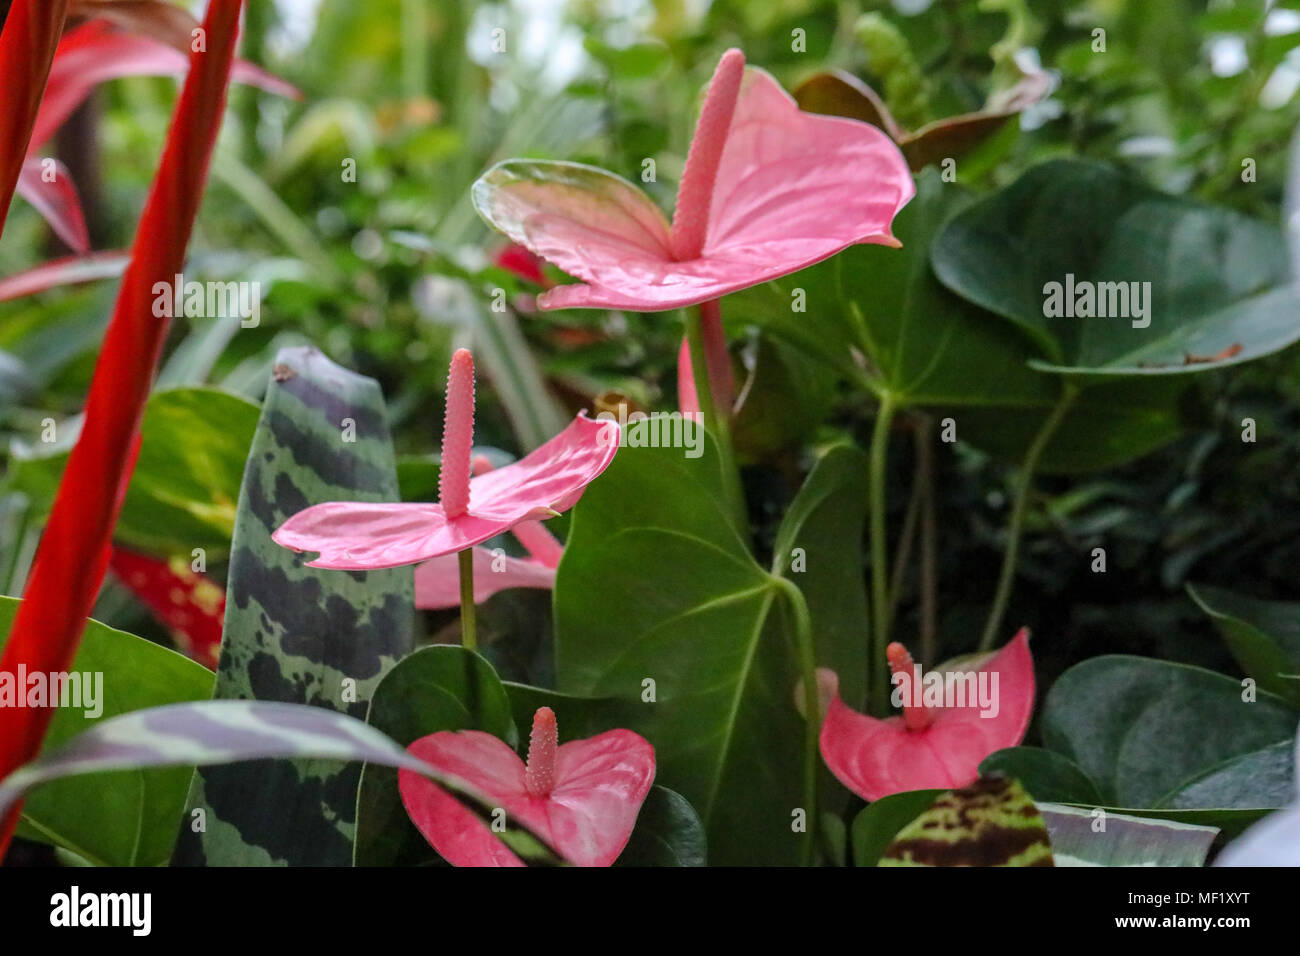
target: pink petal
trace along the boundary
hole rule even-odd
[[[523,866],[523,862],[501,842],[480,818],[431,780],[412,771],[399,770],[399,791],[410,819],[440,855],[455,866]],[[440,732],[418,739],[407,748],[410,753],[439,768],[445,768],[499,804],[509,814],[522,801],[530,800],[524,789],[524,763],[503,741],[483,732],[482,731]]]
[[[679,407],[682,414],[700,415],[700,407],[694,377],[689,340],[684,337],[679,352],[678,366],[677,371]]]
[[[645,193],[620,177],[594,167],[574,163],[510,160],[493,167],[474,184],[471,197],[481,216],[515,242],[559,266],[564,271],[594,283],[633,287],[656,283],[672,271],[668,222]],[[564,286],[545,293],[541,299],[562,293]]]
[[[543,518],[573,506],[587,485],[604,471],[617,451],[619,432],[617,422],[592,420],[580,414],[565,430],[519,461],[470,479],[470,513],[449,520],[439,504],[335,502],[313,505],[284,522],[272,537],[280,545],[294,550],[320,552],[308,566],[346,570],[369,570],[414,564],[469,548],[508,530],[521,521]]]
[[[561,744],[556,755],[556,787],[548,797],[531,797],[524,788],[524,762],[500,740],[478,731],[441,732],[420,739],[407,748],[412,754],[465,781],[551,845],[566,860],[580,866],[610,866],[629,840],[641,805],[653,784],[655,765],[653,747],[638,734],[618,728],[589,739]],[[430,781],[412,772],[400,771],[399,786],[408,814],[439,854],[456,866],[519,865],[520,860],[504,848],[483,822]]]
[[[901,152],[886,134],[868,123],[801,112],[792,97],[764,70],[749,68],[722,158],[714,194],[704,258],[724,265],[726,274],[753,270],[759,282],[802,269],[858,242],[897,245],[890,230],[893,218],[915,193],[913,179]]]
[[[473,550],[474,580],[474,601],[478,605],[500,591],[515,588],[553,589],[556,571],[535,560],[523,559],[503,554],[499,557],[486,548],[476,546]],[[457,607],[460,602],[458,557],[454,554],[445,554],[417,565],[415,571],[415,599],[417,608],[429,610]]]
[[[546,568],[557,569],[563,554],[563,546],[546,528],[541,521],[526,521],[518,523],[511,531],[526,549],[533,560]]]
[[[562,512],[576,504],[587,485],[607,468],[617,451],[620,432],[616,422],[609,420],[594,420],[580,414],[559,434],[518,461],[471,479],[470,512],[472,516],[508,521],[510,526],[524,520],[551,517],[550,511]]]
[[[80,201],[69,171],[63,163],[53,159],[28,158],[22,166],[16,189],[40,214],[60,238],[76,253],[83,254],[89,251],[90,242]],[[46,180],[44,173],[46,163],[53,163],[53,180]]]
[[[148,36],[118,31],[104,21],[93,20],[65,34],[58,47],[28,150],[29,156],[46,143],[67,118],[99,83],[127,76],[182,76],[188,69],[188,58],[184,53]],[[236,59],[231,75],[232,81],[249,84],[279,95],[296,98],[300,95],[294,87],[250,63]]]
[[[540,308],[601,307],[655,311],[693,305],[806,268],[855,243],[897,244],[890,231],[893,218],[915,193],[907,163],[889,136],[868,123],[801,112],[792,99],[766,71],[748,67],[713,190],[707,239],[700,259],[667,263],[599,242],[579,247],[581,232],[570,228],[562,241],[581,251],[585,261],[567,266],[534,243],[515,237],[587,283],[556,287],[538,298]]]
[[[940,709],[932,724],[922,731],[909,731],[899,716],[879,720],[852,710],[835,693],[820,734],[821,753],[828,767],[846,787],[870,802],[893,793],[930,788],[949,789],[969,785],[978,775],[978,763],[995,751],[1016,745],[1023,739],[1032,711],[1034,680],[1027,630],[1023,630],[978,670],[999,673],[998,715],[982,718],[978,707]]]

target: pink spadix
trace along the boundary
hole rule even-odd
[[[439,480],[440,502],[448,518],[455,518],[468,513],[470,497],[471,460],[474,429],[474,365],[471,353],[463,348],[455,352],[451,361],[446,389],[444,425]]]
[[[556,757],[558,746],[558,729],[554,712],[548,707],[542,707],[535,712],[525,771],[525,783],[527,791],[534,797],[548,797],[554,789],[556,778]]]
[[[683,261],[699,258],[704,249],[714,188],[744,75],[745,59],[741,51],[733,48],[725,52],[716,68],[709,85],[679,187],[671,231],[672,252],[675,259]]]
[[[438,732],[419,739],[407,748],[411,754],[463,781],[505,813],[506,820],[521,823],[566,860],[580,866],[610,866],[626,846],[655,775],[655,750],[646,740],[628,729],[613,729],[590,738],[559,744],[556,716],[548,706],[535,711],[526,765],[502,740],[481,731]],[[442,857],[456,866],[523,866],[522,861],[501,842],[482,819],[433,782],[411,770],[398,771],[400,796],[411,820]]]

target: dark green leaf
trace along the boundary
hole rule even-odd
[[[422,648],[401,659],[379,682],[371,701],[367,722],[404,747],[434,732],[473,729],[495,735],[515,747],[517,735],[506,692],[490,664],[475,653],[458,646],[442,645]],[[396,769],[367,763],[362,771],[358,800],[354,863],[360,866],[416,865],[438,861],[438,856],[408,818],[398,791]]]

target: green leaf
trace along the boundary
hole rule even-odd
[[[285,519],[310,505],[332,500],[397,501],[398,487],[383,398],[376,382],[343,370],[310,347],[279,351],[242,483],[229,572],[227,610],[215,697],[306,703],[365,717],[373,691],[386,671],[411,649],[413,625],[413,573],[409,568],[353,573],[304,567],[304,557],[274,544],[269,536]],[[188,806],[206,808],[207,830],[199,835],[183,826],[176,861],[185,864],[240,865],[348,865],[351,861],[360,766],[330,762],[268,762],[200,770],[194,777]]]
[[[1223,797],[1222,791],[1214,795],[1193,792],[1187,801],[1200,800],[1190,805],[1198,808],[1176,809],[1174,802],[1158,809],[1112,806],[1100,797],[1097,785],[1070,759],[1055,752],[1033,747],[1017,747],[995,752],[980,764],[980,774],[1000,773],[1017,778],[1028,791],[1054,803],[1069,804],[1088,811],[1103,809],[1108,815],[1121,814],[1134,817],[1163,819],[1193,825],[1217,828],[1227,837],[1235,836],[1270,812],[1268,808],[1236,809],[1221,806],[1214,801]],[[1233,779],[1239,783],[1243,781],[1234,774]],[[1169,799],[1179,800],[1176,792]],[[1188,784],[1195,787],[1196,780]]]
[[[1046,825],[1029,796],[1016,781],[1003,777],[985,777],[968,786],[941,794],[927,810],[902,828],[880,857],[877,866],[1053,866],[1052,848]]]
[[[1178,808],[1217,807],[1224,808],[1261,808],[1268,810],[1290,803],[1294,789],[1295,769],[1293,740],[1284,740],[1255,751],[1232,758],[1183,782],[1172,792],[1162,797],[1156,805]]]
[[[711,861],[718,864],[797,863],[809,852],[812,833],[792,833],[792,813],[803,804],[804,727],[793,701],[798,674],[788,610],[780,598],[784,585],[759,567],[731,526],[716,444],[706,437],[701,458],[687,458],[682,448],[622,448],[605,474],[588,488],[574,511],[566,551],[558,572],[554,597],[558,686],[562,692],[585,697],[616,697],[634,703],[653,685],[655,699],[635,706],[626,725],[644,735],[656,747],[658,781],[687,797],[706,823]]]
[[[516,728],[531,728],[536,710],[544,706],[551,708],[555,714],[561,739],[581,739],[597,735],[605,731],[621,727],[630,727],[642,719],[644,705],[639,698],[606,697],[594,698],[561,693],[553,690],[507,681],[503,683],[508,696]]]
[[[875,867],[900,830],[927,810],[944,791],[935,789],[927,789],[891,794],[871,803],[857,814],[853,822],[850,836],[852,844],[854,865],[860,867]]]
[[[402,659],[380,680],[371,700],[367,723],[404,747],[425,736],[439,731],[480,730],[498,737],[515,747],[517,734],[506,692],[491,665],[477,654],[458,646],[443,645],[421,648]],[[419,865],[438,861],[439,857],[407,817],[398,789],[397,771],[391,767],[367,764],[362,771],[358,800],[354,864],[361,866]]]
[[[866,584],[863,572],[863,530],[866,518],[868,455],[850,444],[837,444],[826,450],[817,460],[780,525],[775,542],[773,574],[783,575],[798,585],[805,598],[812,619],[817,664],[837,671],[841,696],[852,707],[862,707],[866,694],[868,624]]]
[[[944,184],[933,170],[918,176],[917,195],[895,219],[894,229],[903,249],[864,245],[850,247],[833,260],[842,306],[858,333],[857,341],[876,370],[884,388],[902,405],[940,406],[1049,407],[1056,403],[1060,385],[1049,376],[1026,367],[1036,351],[1027,337],[948,291],[932,274],[929,252],[935,237],[956,211],[968,205],[971,198],[958,186]]]
[[[835,380],[826,374],[822,363],[774,336],[760,336],[754,354],[753,368],[741,394],[741,400],[732,423],[732,437],[739,457],[745,462],[761,460],[789,448],[800,445],[824,419],[834,399]]]
[[[615,866],[667,867],[703,867],[707,861],[707,841],[703,824],[690,803],[679,794],[660,786],[653,786],[638,814],[635,828],[627,845],[616,862]]]
[[[142,424],[142,446],[116,529],[115,540],[134,549],[161,556],[189,555],[194,548],[204,548],[209,561],[228,553],[235,522],[237,496],[247,454],[257,424],[258,406],[232,394],[211,388],[172,388],[155,391],[147,401]],[[39,516],[47,515],[80,424],[65,423],[57,445],[16,448],[10,474],[10,486],[29,495]]]
[[[1247,674],[1256,679],[1262,688],[1285,699],[1293,706],[1300,707],[1300,603],[1260,600],[1210,586],[1188,584],[1187,591],[1200,608],[1212,618],[1237,662]]]
[[[979,765],[979,772],[982,776],[1001,774],[1017,780],[1038,799],[1056,802],[1080,803],[1098,807],[1103,801],[1093,781],[1069,759],[1053,751],[1035,747],[1020,746],[999,750],[985,758]]]
[[[1197,826],[1170,820],[1148,819],[1122,814],[1104,813],[1058,804],[1038,802],[1037,806],[1048,828],[1055,866],[1105,866],[1110,867],[1151,866],[1199,867],[1204,865],[1211,846],[1219,832],[1216,827]]]
[[[24,804],[18,834],[67,849],[96,864],[122,866],[164,864],[170,856],[191,772],[182,766],[168,769],[101,773],[49,783],[31,794]],[[70,673],[102,676],[102,711],[97,717],[86,717],[85,708],[62,706],[56,709],[42,752],[52,751],[82,731],[119,714],[159,705],[207,698],[214,678],[206,668],[164,647],[89,620]],[[4,645],[21,601],[0,596],[0,651]]]
[[[1245,702],[1242,684],[1226,676],[1183,664],[1119,655],[1092,658],[1070,668],[1052,686],[1042,712],[1042,736],[1046,747],[1075,762],[1095,783],[1105,802],[1123,807],[1153,808],[1167,805],[1167,795],[1219,764],[1295,737],[1297,714],[1279,698],[1262,692],[1254,702]],[[1261,808],[1277,803],[1269,791],[1252,788],[1248,777],[1242,777],[1237,799],[1228,808]],[[1230,778],[1240,773],[1227,769]],[[1255,790],[1258,801],[1248,799]]]
[[[1035,338],[1050,359],[1036,367],[1085,375],[1158,375],[1206,370],[1274,353],[1300,338],[1294,315],[1300,302],[1291,287],[1286,248],[1280,232],[1272,225],[1226,210],[1156,192],[1107,166],[1060,159],[1033,168],[1008,187],[956,216],[934,242],[933,261],[938,278],[957,294],[1009,320]],[[1085,281],[1098,299],[1096,283],[1123,283],[1105,293],[1108,317],[1048,316],[1050,283],[1061,284],[1061,299],[1079,299],[1066,293],[1067,275],[1078,290]],[[1133,283],[1150,283],[1143,316],[1120,299]]]

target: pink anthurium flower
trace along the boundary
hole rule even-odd
[[[475,604],[481,603],[500,591],[515,588],[553,589],[557,569],[564,548],[540,521],[524,521],[513,527],[512,532],[529,553],[528,558],[517,558],[479,546],[473,547],[473,591]],[[435,610],[459,606],[459,560],[448,553],[417,565],[415,572],[415,602],[418,609]],[[486,456],[481,455],[474,458],[473,473],[478,476],[494,469]]]
[[[465,781],[550,845],[563,859],[580,866],[611,866],[625,847],[655,776],[655,754],[650,742],[628,729],[614,729],[587,739],[558,744],[556,717],[551,709],[543,706],[535,713],[526,764],[500,739],[480,731],[439,732],[419,739],[406,748],[411,754]],[[435,783],[412,771],[399,771],[399,790],[410,819],[442,857],[455,866],[524,866],[523,862],[492,833],[487,824]]]
[[[887,650],[897,694],[903,690],[903,714],[881,720],[854,711],[839,698],[836,674],[825,669],[819,673],[828,685],[830,701],[820,735],[821,752],[828,767],[845,786],[869,802],[894,793],[928,788],[951,789],[967,786],[977,778],[979,762],[997,750],[1017,745],[1023,739],[1031,716],[1034,693],[1034,679],[1027,630],[1022,628],[1015,637],[974,672],[976,682],[992,690],[992,705],[986,708],[968,698],[965,706],[934,707],[915,703],[919,673],[902,644],[892,643]]]
[[[438,503],[392,503],[330,502],[311,506],[286,520],[272,537],[280,545],[294,550],[320,552],[308,566],[344,570],[372,570],[413,564],[468,549],[525,522],[552,517],[576,504],[588,484],[604,471],[617,451],[620,431],[616,422],[592,420],[580,414],[565,430],[517,462],[471,479],[471,454],[473,434],[473,361],[469,350],[461,349],[453,356],[448,383]]]
[[[857,243],[899,244],[889,231],[895,215],[915,193],[907,162],[888,136],[872,124],[803,112],[768,72],[746,67],[743,53],[732,48],[721,59],[710,84],[681,181],[671,226],[649,197],[626,180],[598,168],[572,163],[510,160],[497,165],[476,182],[471,193],[479,214],[508,237],[584,281],[550,289],[538,298],[540,308],[596,307],[658,311],[709,302],[726,294],[798,271]]]

